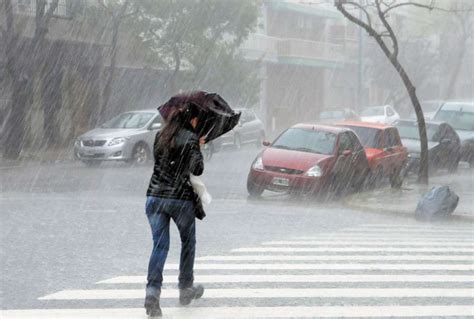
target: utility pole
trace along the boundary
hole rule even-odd
[[[357,102],[357,110],[359,113],[363,106],[364,101],[363,100],[363,45],[363,29],[359,27],[358,34],[358,69]],[[362,9],[359,9],[359,19],[362,20]],[[363,5],[363,0],[359,0],[360,5]]]

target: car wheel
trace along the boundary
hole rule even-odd
[[[97,167],[101,165],[102,161],[94,160],[82,160],[83,163],[88,167]]]
[[[257,184],[250,180],[247,180],[247,190],[250,197],[260,197],[264,191],[264,187],[261,186]]]
[[[236,149],[241,149],[242,145],[241,139],[240,135],[236,134],[234,136],[234,145]]]
[[[370,189],[374,189],[374,188],[378,187],[383,179],[384,174],[383,169],[384,168],[380,166],[376,168],[375,171],[370,173],[367,179],[368,181],[368,185]]]
[[[149,161],[150,157],[150,151],[147,145],[143,143],[139,143],[134,146],[131,159],[127,162],[132,165],[143,165],[147,163]]]
[[[401,169],[393,172],[390,176],[390,184],[392,188],[397,188],[397,189],[401,188],[401,187],[403,183],[403,177],[401,173]]]

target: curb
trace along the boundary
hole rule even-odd
[[[387,214],[396,215],[409,218],[414,218],[414,211],[410,211],[399,209],[401,210],[396,210],[388,208],[379,208],[381,207],[376,208],[370,205],[356,204],[358,203],[351,202],[352,194],[350,197],[343,200],[343,204],[348,208],[356,209],[357,210],[380,214]],[[474,222],[474,216],[461,213],[456,213],[455,210],[451,216],[444,220],[456,220],[470,222]]]

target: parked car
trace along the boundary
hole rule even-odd
[[[250,109],[237,109],[234,111],[242,113],[239,124],[235,128],[218,139],[219,146],[228,146],[230,145],[240,149],[243,144],[254,143],[260,147],[265,137],[265,133],[264,126],[262,122],[256,115],[254,111]]]
[[[461,160],[469,163],[471,168],[474,168],[474,102],[447,102],[439,107],[434,117],[434,121],[444,121],[450,124],[456,131],[461,141]]]
[[[408,155],[407,149],[402,144],[397,127],[388,125],[363,122],[342,122],[335,125],[348,128],[352,130],[356,133],[365,149],[370,170],[370,174],[368,180],[372,187],[379,181],[385,178],[389,178],[392,187],[400,187],[403,180],[400,174],[405,166],[407,161]]]
[[[266,190],[281,192],[291,192],[317,194],[324,190],[334,191],[336,193],[340,193],[346,190],[357,190],[362,186],[369,170],[367,158],[364,149],[355,133],[348,129],[328,126],[307,124],[298,124],[284,131],[273,143],[265,142],[266,148],[258,155],[251,166],[247,182],[247,190],[251,196],[259,196]]]
[[[368,107],[364,108],[361,112],[361,121],[366,122],[373,122],[387,124],[392,124],[396,121],[400,119],[399,115],[392,106],[388,105],[382,106],[376,106]]]
[[[157,110],[142,110],[122,113],[94,129],[78,137],[75,142],[74,149],[75,157],[90,167],[99,165],[104,161],[123,161],[135,164],[142,164],[147,162],[151,157],[155,136],[157,132],[163,125],[163,121]]]
[[[328,123],[338,121],[352,120],[356,121],[361,120],[359,116],[356,112],[352,110],[347,108],[342,108],[344,109],[328,109],[321,111],[318,117],[318,122],[321,123]]]
[[[122,161],[130,164],[141,165],[147,163],[152,157],[153,146],[156,134],[165,123],[157,110],[142,110],[122,113],[94,129],[85,133],[77,138],[74,145],[74,152],[75,158],[81,161],[88,166],[98,166],[104,161]],[[201,147],[204,159],[209,160],[217,150],[215,141],[212,141]]]
[[[434,116],[439,107],[443,104],[443,101],[435,100],[432,100],[428,101],[421,101],[420,103],[423,113],[425,120],[429,120],[433,119]],[[413,110],[408,117],[411,119],[417,119],[416,114]]]
[[[447,122],[432,122],[428,121],[426,124],[426,130],[428,141],[428,154],[429,168],[430,172],[435,172],[436,170],[445,168],[452,172],[457,170],[461,155],[461,143],[459,137],[453,128]],[[418,172],[420,156],[420,140],[417,121],[413,120],[401,120],[396,123],[398,129],[404,146],[407,147],[409,153],[408,157],[407,172]]]

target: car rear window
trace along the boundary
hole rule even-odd
[[[363,146],[367,148],[382,148],[380,142],[381,130],[373,128],[362,127],[354,126],[344,126],[351,129],[357,134],[357,135]]]
[[[281,135],[272,145],[272,147],[277,148],[305,152],[323,154],[328,155],[333,153],[336,139],[336,135],[333,133],[322,131],[311,130],[296,128],[290,128]]]
[[[453,128],[457,130],[461,130],[474,131],[474,113],[470,112],[457,111],[451,110],[446,110],[442,109],[436,114],[435,121],[441,121],[449,123]]]
[[[419,134],[418,126],[416,122],[408,122],[410,123],[404,122],[400,122],[395,126],[397,126],[399,133],[399,134],[401,138],[418,140],[420,139]],[[428,141],[435,141],[435,136],[440,126],[432,124],[427,124],[426,126],[426,130]]]

